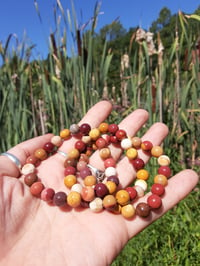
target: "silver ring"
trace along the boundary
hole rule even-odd
[[[15,164],[20,170],[21,168],[22,167],[19,159],[14,155],[10,153],[6,152],[0,154],[1,156],[5,156],[11,160],[11,161],[15,163]]]
[[[105,177],[105,172],[98,169],[89,164],[86,165],[92,170],[92,171],[96,177],[97,181],[98,182],[102,182],[104,180],[106,176]]]
[[[63,156],[67,158],[68,156],[68,154],[62,151],[58,150],[57,149],[57,153],[58,153]]]

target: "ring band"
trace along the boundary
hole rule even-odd
[[[14,155],[10,153],[6,152],[0,154],[1,156],[5,156],[11,160],[11,161],[15,163],[16,166],[20,169],[21,169],[21,164],[19,159]]]
[[[57,153],[58,153],[63,156],[67,158],[68,156],[68,154],[62,151],[58,150],[57,149]]]

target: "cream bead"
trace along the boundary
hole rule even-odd
[[[135,181],[135,186],[139,186],[145,191],[146,191],[148,186],[146,181],[141,179],[139,179]]]
[[[26,164],[22,167],[21,172],[23,175],[27,175],[35,172],[35,166],[33,164],[29,163]]]
[[[71,191],[75,191],[76,192],[81,193],[82,189],[82,185],[77,183],[75,184],[71,187]]]
[[[51,143],[55,145],[57,147],[61,146],[62,142],[62,138],[60,136],[56,135],[51,138]]]
[[[170,163],[170,158],[166,155],[162,155],[158,157],[158,164],[161,166],[168,166]]]
[[[105,173],[106,177],[113,176],[111,175],[116,175],[117,173],[116,168],[112,167],[109,167],[105,169]]]
[[[100,212],[103,208],[103,202],[101,198],[98,197],[96,198],[92,201],[89,203],[89,208],[90,206],[91,211],[96,212]]]
[[[143,197],[144,195],[144,191],[142,187],[137,185],[138,186],[134,186],[134,188],[135,188],[137,192],[137,196],[139,197]]]
[[[132,147],[132,143],[131,139],[127,138],[126,138],[121,141],[121,145],[122,149],[126,149],[124,150],[131,148]]]

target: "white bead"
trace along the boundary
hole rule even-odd
[[[162,155],[158,157],[158,164],[161,166],[168,166],[170,163],[170,158],[166,155]]]
[[[137,196],[139,197],[143,197],[144,195],[144,189],[143,191],[142,187],[138,186],[134,186],[134,188],[135,188],[137,192]]]
[[[22,167],[21,172],[23,175],[27,175],[31,173],[34,173],[35,171],[35,166],[33,164],[29,163],[26,164]]]
[[[81,193],[82,189],[82,185],[77,183],[75,184],[71,187],[71,191],[75,191],[76,192]]]
[[[127,138],[126,138],[121,141],[121,145],[122,149],[126,149],[125,150],[132,147],[132,143],[131,139]]]
[[[61,146],[62,142],[62,141],[61,137],[56,135],[57,136],[53,136],[51,139],[51,143],[53,144],[57,147]]]
[[[90,206],[91,211],[96,212],[100,212],[103,208],[103,202],[101,198],[98,197],[96,198],[92,201],[89,203],[89,208]]]
[[[145,191],[146,191],[148,186],[146,181],[141,179],[138,179],[137,181],[136,179],[135,186],[139,186]]]
[[[81,140],[86,144],[89,144],[91,141],[91,137],[89,136],[83,136]]]
[[[116,175],[117,173],[116,168],[112,167],[109,167],[105,169],[105,173],[106,177],[113,176],[111,175]]]

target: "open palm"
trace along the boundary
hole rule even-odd
[[[29,188],[25,186],[17,168],[9,159],[2,155],[0,158],[0,231],[0,261],[1,265],[14,265],[18,266],[41,265],[54,265],[58,266],[63,265],[109,265],[118,254],[127,242],[127,241],[165,213],[187,195],[194,187],[198,181],[198,177],[196,173],[190,170],[183,171],[170,178],[163,201],[163,206],[159,210],[152,212],[148,218],[143,219],[137,216],[131,220],[127,220],[120,215],[115,215],[105,211],[97,214],[90,211],[90,209],[79,209],[61,208],[49,205],[45,202],[33,197],[30,193]],[[58,191],[66,190],[63,184],[63,166],[64,158],[61,154],[56,154],[42,162],[38,168],[38,175],[46,187],[51,187]],[[33,153],[35,149],[42,147],[52,137],[51,133],[47,135],[35,138],[22,143],[9,150],[9,152],[17,156],[23,164],[28,156]],[[144,125],[148,118],[148,113],[144,110],[138,109],[132,113],[120,123],[119,127],[125,130],[129,136],[135,135],[140,128]],[[111,111],[112,107],[109,102],[103,101],[92,107],[80,123],[89,123],[92,127],[96,127],[103,121],[104,121]],[[121,152],[120,148],[112,147],[112,156],[116,159],[118,159],[117,170],[122,186],[126,186],[132,182],[136,174],[126,158],[119,159]],[[147,132],[143,137],[144,140],[149,140],[155,145],[159,145],[169,132],[165,124],[155,123]],[[91,158],[90,164],[98,168],[102,169],[103,163],[96,152]],[[60,149],[67,152],[72,148],[74,141],[72,138],[70,141],[65,141]],[[141,157],[147,162],[148,156],[141,153]]]

